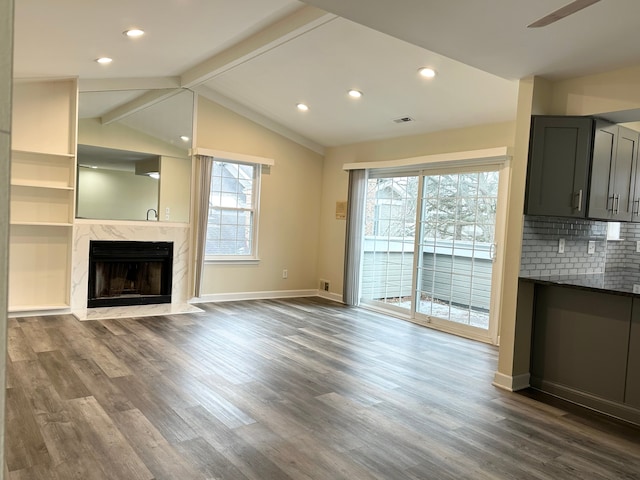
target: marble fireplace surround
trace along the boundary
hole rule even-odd
[[[187,303],[188,297],[189,235],[189,226],[185,224],[142,222],[95,221],[81,219],[74,223],[73,234],[71,284],[71,311],[78,319],[84,320],[139,316],[162,315],[191,312],[199,312],[203,310]],[[173,275],[171,304],[143,305],[116,307],[87,308],[89,256],[89,240],[173,241]]]

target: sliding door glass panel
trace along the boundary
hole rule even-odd
[[[489,326],[489,313],[493,264],[495,226],[499,173],[495,171],[430,175],[423,175],[420,220],[420,236],[418,244],[417,275],[415,305],[416,313],[431,317],[487,330]]]
[[[368,183],[366,204],[362,275],[361,280],[361,298],[363,302],[380,303],[405,310],[411,310],[413,294],[412,288],[414,267],[414,252],[418,197],[418,175],[377,178],[369,178]]]

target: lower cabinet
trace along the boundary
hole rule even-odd
[[[630,329],[628,364],[626,382],[626,389],[624,403],[640,410],[640,300],[634,298],[633,305],[633,311]]]
[[[566,286],[535,284],[531,364],[531,386],[551,394],[640,425],[640,301],[630,296],[618,295]]]

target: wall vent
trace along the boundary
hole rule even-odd
[[[392,121],[395,123],[399,123],[397,124],[412,122],[415,120],[413,118],[408,116],[404,116],[404,117],[397,118]]]

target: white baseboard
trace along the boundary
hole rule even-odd
[[[499,388],[513,392],[527,388],[530,386],[530,375],[529,373],[512,376],[506,375],[499,372],[495,372],[494,378],[493,385]]]
[[[226,293],[220,294],[206,294],[199,297],[195,297],[189,300],[189,303],[193,304],[202,303],[211,303],[227,301],[254,300],[303,297],[318,296],[318,290],[313,290],[308,290],[271,291],[249,292]]]
[[[334,293],[327,292],[322,290],[318,290],[316,294],[318,296],[323,298],[341,303],[343,303],[343,299],[342,295]]]

